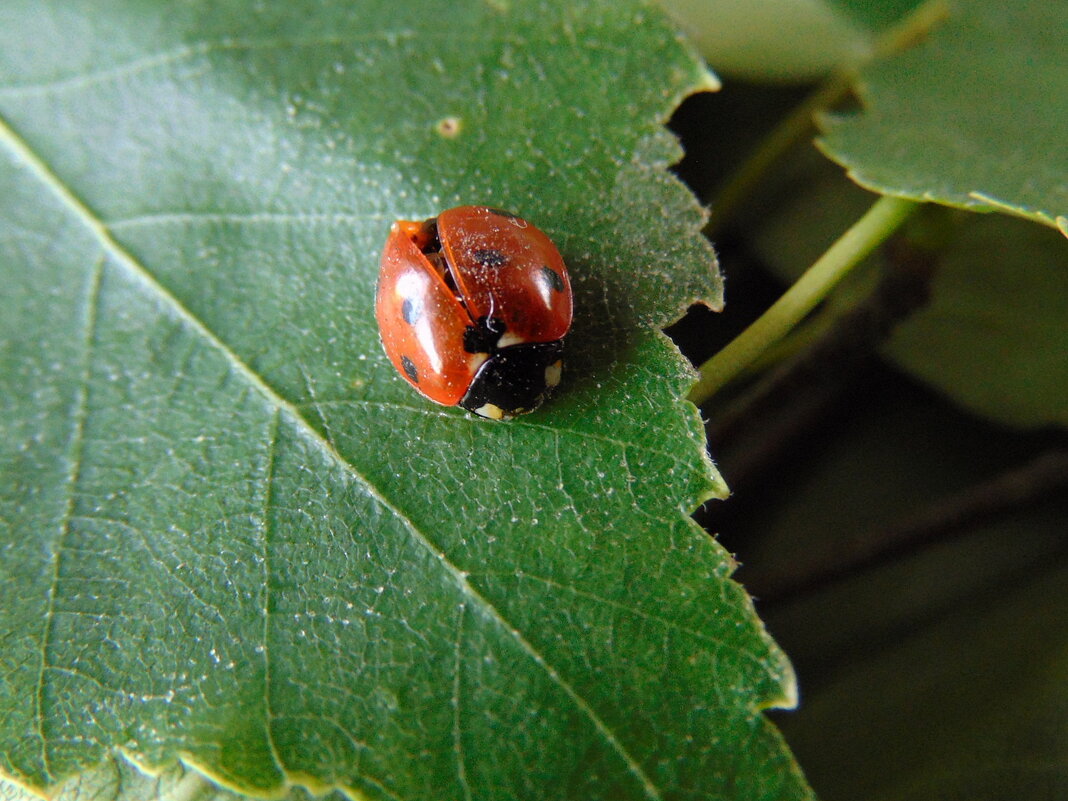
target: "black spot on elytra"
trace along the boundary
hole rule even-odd
[[[565,287],[562,276],[555,270],[549,266],[543,265],[541,268],[541,276],[549,288],[558,292],[563,292]]]
[[[418,375],[418,371],[415,365],[408,356],[401,356],[401,363],[405,373],[412,382],[418,383],[419,379]]]
[[[479,249],[472,252],[473,257],[481,266],[489,268],[498,268],[508,264],[508,258],[500,250],[494,249]]]
[[[506,323],[501,318],[490,318],[484,315],[477,320],[475,324],[467,326],[464,332],[463,341],[465,351],[471,353],[490,353],[495,350],[497,341],[506,330]]]
[[[485,207],[487,211],[493,214],[510,220],[521,219],[519,216],[507,211],[490,207]]]
[[[422,315],[422,304],[409,298],[405,298],[402,304],[401,312],[404,320],[410,325],[414,325]]]

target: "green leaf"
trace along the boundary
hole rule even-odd
[[[1064,131],[1068,129],[1068,61],[1065,57],[1064,31],[1068,29],[1068,5],[1035,0],[1006,4],[997,0],[953,0],[950,18],[922,44],[864,68],[858,88],[863,106],[862,113],[824,117],[822,146],[829,156],[847,168],[856,182],[877,192],[974,209],[1004,211],[1068,230],[1068,148],[1064,148]]]
[[[180,761],[236,791],[268,795],[293,784],[366,798],[809,798],[803,779],[762,709],[794,701],[792,672],[730,575],[734,562],[686,516],[698,502],[725,491],[706,458],[698,414],[680,399],[693,373],[657,330],[697,298],[719,303],[719,280],[696,202],[664,169],[680,154],[660,124],[683,95],[714,83],[662,20],[637,2],[440,2],[399,10],[395,4],[70,2],[46,10],[27,0],[0,9],[0,412],[0,770],[23,786],[47,789],[120,751],[157,771]],[[393,218],[421,219],[460,202],[487,202],[523,213],[554,237],[573,270],[577,311],[563,387],[547,407],[513,424],[491,424],[417,398],[383,357],[371,313],[378,251]]]
[[[1068,385],[1068,296],[1068,245],[1058,233],[1032,223],[1000,215],[967,218],[937,265],[929,302],[896,328],[881,351],[893,362],[976,414],[1019,427],[1068,426],[1068,407],[1064,402],[1064,387]],[[764,219],[756,250],[779,275],[793,280],[870,204],[873,196],[854,187],[830,170],[816,164],[805,174],[805,193],[790,198]],[[860,271],[830,301],[839,311],[848,309],[870,291],[877,270]]]

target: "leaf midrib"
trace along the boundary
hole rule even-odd
[[[280,416],[284,415],[306,441],[352,476],[378,504],[387,510],[407,529],[418,544],[434,556],[464,595],[480,608],[489,619],[517,643],[524,652],[591,722],[598,733],[640,783],[646,796],[654,801],[663,801],[660,791],[617,737],[591,706],[547,661],[508,619],[470,584],[465,575],[428,536],[424,533],[367,478],[348,462],[322,434],[312,426],[295,405],[280,395],[201,321],[144,266],[115,240],[105,224],[16,132],[4,118],[0,116],[0,140],[59,200],[91,233],[103,250],[129,273],[175,312],[200,336],[226,358],[232,368],[268,401]]]

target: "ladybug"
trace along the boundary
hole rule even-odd
[[[394,223],[382,254],[376,296],[376,316],[385,352],[399,373],[424,396],[442,405],[458,405],[482,417],[501,421],[535,409],[561,380],[563,339],[572,322],[572,293],[567,269],[556,247],[544,233],[516,214],[482,206],[459,206],[422,222],[401,220]]]

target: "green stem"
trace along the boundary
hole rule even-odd
[[[881,198],[819,258],[783,296],[736,338],[699,368],[700,378],[689,394],[689,399],[700,406],[740,373],[770,345],[779,340],[810,312],[853,267],[893,233],[920,204],[910,200],[886,196]]]
[[[797,144],[808,138],[816,132],[815,118],[818,114],[829,109],[847,96],[856,81],[858,65],[846,65],[834,71],[819,88],[783,119],[763,141],[754,153],[734,172],[730,179],[715,195],[711,205],[711,216],[703,232],[714,240],[752,195],[769,169]],[[900,23],[879,37],[866,61],[887,56],[912,46],[949,15],[945,0],[928,0],[912,12]]]

